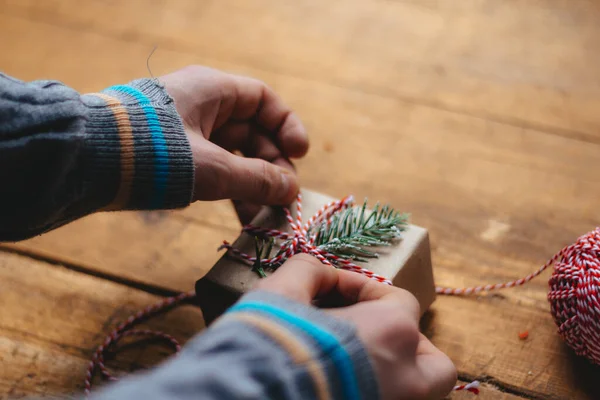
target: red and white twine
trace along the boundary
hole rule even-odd
[[[551,307],[551,313],[558,328],[558,332],[565,342],[574,350],[577,355],[582,356],[596,364],[600,364],[600,226],[594,230],[578,238],[576,242],[562,249],[535,272],[523,278],[505,283],[458,289],[444,288],[437,288],[437,292],[441,294],[458,295],[466,295],[523,285],[542,273],[549,267],[553,267],[553,272],[549,280],[549,286],[550,290],[547,297]]]
[[[121,323],[108,335],[100,346],[96,349],[88,366],[84,383],[84,387],[85,397],[89,396],[91,390],[93,377],[96,369],[100,370],[102,376],[106,379],[113,381],[117,380],[108,370],[104,364],[106,355],[109,351],[113,351],[118,341],[127,336],[151,337],[165,342],[175,349],[176,354],[182,348],[175,338],[165,333],[159,331],[143,330],[133,330],[132,327],[146,320],[155,315],[170,310],[183,303],[193,301],[197,294],[193,291],[179,294],[179,295],[167,298],[147,307],[128,317],[125,321]]]
[[[480,391],[479,389],[480,385],[480,381],[474,381],[468,384],[454,386],[453,391],[461,391],[463,390],[468,391],[474,394],[478,395]]]
[[[387,284],[392,285],[390,280],[356,264],[346,259],[339,257],[324,250],[315,245],[316,235],[308,236],[311,227],[324,222],[330,225],[332,216],[341,211],[353,206],[353,198],[349,196],[337,201],[333,201],[325,205],[303,225],[302,216],[302,197],[299,193],[296,204],[296,217],[295,221],[288,209],[284,209],[286,217],[291,229],[291,234],[275,229],[266,229],[250,225],[244,227],[241,231],[253,235],[280,239],[285,240],[281,247],[281,254],[274,257],[260,260],[261,264],[274,266],[279,265],[292,256],[299,253],[305,253],[313,255],[324,264],[359,273],[377,281]],[[226,248],[237,256],[251,263],[255,262],[256,258],[240,251],[225,240],[220,248]]]
[[[600,227],[580,237],[575,243],[564,248],[555,255],[537,270],[523,278],[504,283],[463,288],[436,287],[436,293],[444,295],[468,295],[524,285],[553,265],[554,269],[549,281],[550,291],[548,295],[552,314],[560,335],[576,354],[585,357],[594,363],[600,364]],[[243,228],[242,232],[254,235],[283,240],[281,255],[261,260],[263,264],[277,266],[296,253],[308,253],[319,259],[323,264],[353,271],[385,284],[392,285],[389,280],[349,261],[327,252],[315,245],[316,235],[308,236],[311,227],[323,222],[330,223],[333,215],[353,205],[352,196],[325,205],[303,225],[302,220],[302,200],[300,194],[297,199],[296,220],[286,208],[286,217],[291,229],[291,233],[273,229],[267,229],[250,225]],[[192,291],[167,298],[136,313],[115,328],[95,351],[87,370],[84,384],[86,396],[90,393],[94,373],[97,368],[105,379],[116,380],[109,372],[104,364],[106,352],[113,350],[119,340],[127,336],[153,337],[164,341],[173,347],[176,353],[181,347],[175,338],[162,332],[146,330],[131,330],[133,326],[157,314],[171,309],[182,303],[193,301],[197,295]],[[223,242],[222,248],[253,264],[257,259],[240,251],[227,242]],[[465,390],[475,394],[479,393],[479,382],[475,381],[468,384],[454,386],[453,391]]]

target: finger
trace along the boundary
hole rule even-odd
[[[337,286],[337,290],[344,299],[351,303],[358,303],[379,300],[387,300],[395,302],[401,308],[409,313],[417,322],[420,318],[420,306],[415,296],[406,290],[379,282],[354,272],[346,271],[338,271],[339,278]]]
[[[207,200],[230,199],[265,205],[288,205],[293,202],[299,190],[299,186],[295,174],[287,169],[259,159],[251,159],[238,156],[231,153],[208,141],[191,138],[193,153],[199,153],[194,155],[196,175],[195,180],[195,200]]]
[[[246,77],[234,76],[235,90],[230,92],[237,94],[236,100],[231,114],[233,118],[245,120],[253,119],[273,136],[278,146],[287,157],[301,157],[305,155],[308,149],[308,137],[305,129],[300,120],[272,89],[267,86],[264,82]]]
[[[291,171],[295,171],[295,168],[290,160],[286,158],[267,135],[263,129],[248,123],[227,123],[215,136],[213,142],[231,152],[238,150],[247,157],[256,158],[260,158],[285,168]]]
[[[229,151],[240,150],[247,146],[247,142],[250,140],[251,134],[252,124],[248,122],[238,122],[230,121],[225,124],[214,132],[209,140]]]
[[[278,158],[283,157],[282,152],[268,136],[268,132],[255,124],[247,122],[229,122],[222,127],[211,137],[211,141],[229,151],[240,150],[246,157],[256,157],[271,161]]]
[[[249,203],[243,201],[233,200],[232,202],[239,220],[242,225],[246,225],[251,223],[252,221],[260,211],[262,207],[261,205]]]
[[[287,167],[291,167],[290,170],[294,170],[290,161],[285,157],[281,151],[275,144],[264,129],[254,124],[243,122],[231,122],[220,128],[211,141],[231,152],[238,150],[247,157],[260,158],[277,164],[278,159],[286,162],[277,165]]]
[[[416,363],[426,387],[429,387],[431,392],[431,398],[442,399],[451,392],[457,380],[457,371],[455,366],[448,356],[435,347],[424,335],[420,334],[420,340],[417,349],[417,356]]]
[[[239,221],[242,225],[246,225],[250,223],[256,216],[261,209],[263,205],[250,203],[245,201],[233,200],[232,202],[238,216]],[[293,172],[295,172],[295,168],[293,164],[288,160],[280,158],[271,162],[274,164]]]
[[[257,288],[282,295],[305,304],[310,304],[314,298],[330,291],[336,286],[338,276],[337,271],[334,267],[323,264],[315,257],[305,254],[299,254],[290,258],[270,276],[258,282]]]
[[[233,155],[231,156],[228,183],[228,197],[235,200],[239,200],[262,205],[289,205],[294,201],[299,191],[299,184],[296,175],[287,169],[261,159],[245,158]]]
[[[231,152],[240,151],[247,157],[260,158],[287,169],[295,173],[295,168],[291,162],[282,156],[281,152],[273,143],[256,125],[245,122],[229,122],[216,132],[211,140],[216,144]],[[243,201],[233,200],[233,204],[241,224],[245,225],[251,222],[260,210],[262,206],[259,204],[254,204]]]

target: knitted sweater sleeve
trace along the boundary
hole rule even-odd
[[[191,149],[173,101],[156,80],[143,79],[109,88],[100,93],[82,94],[57,81],[43,81],[23,82],[0,73],[0,241],[13,241],[25,239],[53,229],[93,212],[104,210],[135,210],[166,209],[184,207],[192,201],[194,170]]]
[[[153,370],[131,376],[93,392],[90,400],[117,400],[134,399],[157,400],[235,400],[239,399],[282,400],[376,400],[380,398],[378,386],[370,359],[353,326],[322,311],[267,292],[252,292],[246,295],[203,333],[190,340],[179,354]]]
[[[108,88],[100,93],[82,95],[57,81],[22,82],[0,73],[0,241],[24,239],[50,230],[97,210],[167,209],[187,206],[192,198],[194,174],[192,154],[181,120],[170,97],[156,81],[144,79]],[[177,356],[151,371],[126,378],[93,394],[96,400],[154,399],[158,400],[217,399],[299,399],[378,399],[379,393],[370,360],[352,325],[319,310],[264,292],[254,292],[247,295],[203,333],[192,339]]]

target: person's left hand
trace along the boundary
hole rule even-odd
[[[195,167],[195,183],[194,200],[209,200],[232,199],[242,224],[249,223],[262,205],[290,205],[300,189],[290,159],[304,156],[308,149],[308,140],[306,132],[298,117],[291,110],[273,91],[262,82],[254,79],[233,75],[205,67],[191,66],[158,78],[175,101],[176,109],[182,118],[192,149]],[[244,157],[235,154],[239,151]]]

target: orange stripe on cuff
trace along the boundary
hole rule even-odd
[[[314,383],[316,393],[319,400],[330,400],[331,396],[329,390],[325,372],[318,360],[315,360],[309,348],[289,333],[289,331],[278,324],[267,319],[253,314],[242,312],[236,312],[235,314],[222,318],[225,319],[231,318],[241,320],[257,328],[272,338],[280,346],[289,353],[292,359],[296,364],[305,366]]]
[[[113,113],[118,129],[120,141],[120,151],[121,177],[118,191],[111,204],[104,208],[105,211],[123,209],[127,204],[129,200],[135,171],[135,159],[133,134],[128,113],[126,109],[118,99],[103,93],[94,93],[94,95],[104,100]]]

